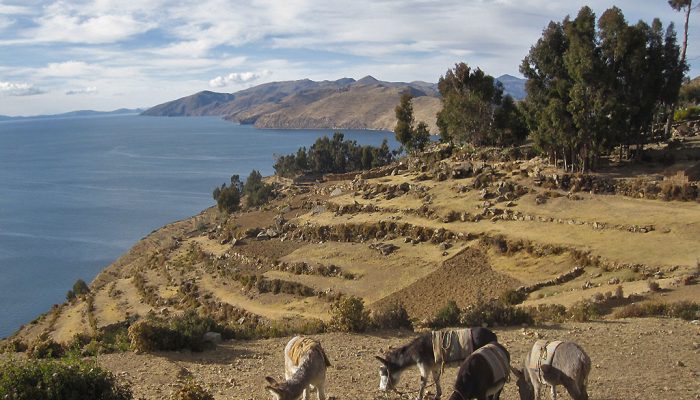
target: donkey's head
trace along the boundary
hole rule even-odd
[[[527,376],[528,372],[524,369],[518,369],[511,367],[511,372],[516,378],[516,382],[521,400],[534,400],[534,389]]]
[[[302,398],[303,391],[293,391],[291,387],[285,383],[279,383],[273,378],[269,376],[265,378],[269,385],[265,386],[265,389],[269,391],[272,396],[273,400],[298,400]]]
[[[374,356],[381,364],[379,371],[380,379],[379,390],[385,391],[394,390],[399,382],[401,375],[401,371],[399,367],[391,362],[379,356]]]

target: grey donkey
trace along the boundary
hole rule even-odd
[[[556,386],[563,385],[573,400],[588,400],[587,387],[588,376],[591,369],[591,360],[584,350],[576,343],[564,341],[549,342],[541,340],[535,343],[532,349],[525,359],[523,369],[512,369],[513,374],[517,377],[517,385],[521,400],[528,400],[539,399],[540,388],[545,385],[549,386],[553,400],[557,399]]]
[[[326,369],[331,365],[325,352],[318,341],[302,336],[296,336],[289,341],[284,350],[285,368],[285,382],[278,383],[274,378],[268,376],[264,379],[270,384],[265,387],[272,395],[274,400],[291,400],[308,399],[311,390],[316,389],[318,400],[326,400],[325,387]]]

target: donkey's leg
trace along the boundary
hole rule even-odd
[[[302,400],[309,400],[309,395],[310,389],[308,386],[303,390],[302,395]]]
[[[556,387],[555,385],[551,385],[551,392],[552,400],[556,400],[557,398]]]
[[[564,385],[571,398],[575,400],[588,400],[588,395],[584,384],[577,384],[572,382]]]
[[[432,372],[433,381],[434,381],[436,387],[436,391],[435,400],[437,400],[441,398],[442,390],[440,382],[441,372],[439,366],[438,369],[433,369]]]
[[[325,388],[325,382],[322,382],[316,386],[317,394],[317,400],[324,400],[326,399]]]
[[[420,385],[418,393],[417,400],[423,400],[424,390],[427,384],[428,376],[428,367],[421,363],[417,363],[419,369],[421,378],[420,379]]]

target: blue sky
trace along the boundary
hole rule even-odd
[[[382,80],[397,81],[421,80],[434,82],[454,63],[463,61],[496,76],[506,73],[518,75],[518,66],[549,21],[561,21],[566,14],[574,15],[586,3],[598,14],[615,4],[621,8],[629,21],[661,19],[664,25],[674,22],[678,31],[682,29],[682,15],[672,10],[665,0],[576,1],[514,0],[349,0],[343,1],[321,0],[88,0],[78,1],[0,0],[0,115],[35,115],[83,109],[109,110],[124,107],[146,107],[204,90],[232,92],[265,82],[308,78],[316,80],[350,77],[358,79],[368,74]],[[697,28],[700,12],[696,10],[691,17],[688,57],[692,76],[700,75],[700,32]]]

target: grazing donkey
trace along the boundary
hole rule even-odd
[[[513,369],[513,373],[517,378],[517,384],[521,400],[528,400],[539,399],[540,387],[545,384],[550,386],[552,399],[556,400],[556,385],[563,385],[573,400],[587,400],[588,396],[586,388],[588,376],[591,369],[591,362],[589,357],[581,347],[575,343],[570,342],[538,340],[526,357],[523,370]]]
[[[289,400],[308,399],[309,393],[312,389],[316,388],[318,400],[325,400],[325,380],[327,367],[331,365],[320,343],[312,339],[301,336],[296,336],[289,341],[284,350],[285,362],[285,382],[279,383],[273,378],[269,376],[265,378],[270,385],[265,387],[272,395],[275,400]]]
[[[376,356],[374,357],[381,362],[380,373],[380,382],[379,389],[383,391],[395,390],[403,371],[416,364],[420,372],[421,378],[417,399],[421,400],[428,381],[428,374],[431,373],[436,386],[436,394],[435,399],[440,399],[442,392],[440,378],[444,365],[461,361],[468,357],[473,351],[491,342],[497,342],[497,337],[493,332],[485,328],[478,327],[449,331],[435,331],[421,335],[402,347],[391,350],[384,357]]]
[[[494,342],[484,346],[477,350],[464,361],[459,369],[452,393],[448,400],[467,400],[471,399],[486,400],[498,400],[504,385],[509,379],[510,367],[510,356],[507,350],[499,343]]]

